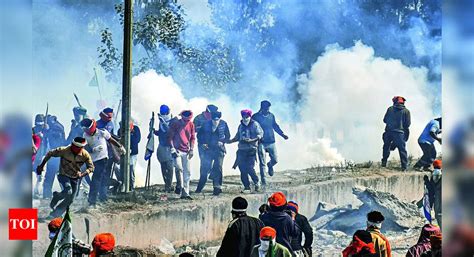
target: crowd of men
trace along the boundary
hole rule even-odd
[[[282,130],[270,110],[271,102],[261,101],[260,110],[254,114],[247,108],[240,112],[241,120],[236,133],[232,138],[229,127],[216,105],[208,105],[205,111],[194,118],[191,110],[181,111],[178,116],[173,116],[169,107],[165,105],[160,106],[158,129],[152,128],[152,135],[158,136],[159,142],[156,154],[160,164],[166,193],[176,192],[183,199],[192,200],[190,185],[190,162],[193,157],[196,143],[200,162],[200,179],[194,193],[202,193],[208,179],[212,180],[213,196],[222,194],[223,174],[222,165],[227,151],[225,145],[238,142],[238,149],[233,168],[239,167],[243,189],[241,193],[259,192],[267,185],[266,175],[273,176],[278,159],[275,143],[275,132],[287,141],[288,137]],[[33,129],[33,142],[34,154],[32,159],[39,181],[47,163],[43,187],[43,197],[51,200],[51,219],[62,216],[77,195],[82,184],[85,189],[89,185],[88,202],[92,207],[99,201],[106,201],[111,179],[115,175],[118,185],[122,185],[124,176],[116,166],[120,158],[126,151],[120,143],[120,130],[115,131],[113,110],[109,107],[102,110],[97,121],[87,116],[87,110],[77,106],[73,110],[74,117],[68,137],[65,137],[64,126],[52,115],[37,115]],[[259,219],[246,215],[247,201],[241,197],[235,198],[232,204],[233,219],[228,228],[217,256],[311,256],[312,230],[306,218],[298,212],[298,203],[286,200],[284,193],[276,192],[268,199],[268,203],[261,206]],[[423,155],[415,165],[415,169],[431,170],[433,164],[432,177],[425,176],[425,186],[430,197],[430,207],[434,207],[437,223],[441,226],[441,162],[436,157],[435,141],[441,142],[441,118],[436,118],[428,123],[418,139]],[[386,167],[390,151],[398,149],[403,172],[408,169],[408,155],[406,149],[411,121],[410,112],[405,106],[406,98],[397,96],[392,99],[393,105],[388,108],[383,120],[386,126],[383,136],[383,150],[382,167]],[[384,217],[380,212],[374,211],[367,215],[367,229],[355,232],[352,243],[343,251],[343,256],[370,256],[391,257],[390,242],[380,231]],[[410,256],[438,256],[436,241],[440,242],[440,232],[431,226],[425,226],[417,246],[409,251]],[[131,122],[130,190],[134,189],[134,174],[141,136],[139,127]],[[52,193],[52,185],[56,175],[63,191]],[[259,178],[255,165],[259,164]],[[173,175],[177,184],[173,188]],[[434,245],[428,250],[427,244]],[[270,159],[267,163],[267,153]]]
[[[212,180],[213,194],[217,196],[222,193],[223,175],[222,165],[227,152],[225,145],[238,142],[237,157],[232,168],[239,168],[244,193],[252,192],[250,179],[253,185],[253,191],[257,192],[267,185],[265,177],[267,172],[272,177],[274,173],[273,167],[278,163],[275,142],[274,130],[285,139],[288,139],[277,123],[275,117],[270,111],[271,102],[265,100],[261,102],[261,109],[255,114],[247,109],[241,111],[241,121],[234,137],[231,137],[229,128],[217,106],[211,104],[207,106],[206,110],[194,118],[191,110],[181,111],[178,116],[173,116],[168,105],[161,105],[158,116],[159,124],[157,129],[153,128],[153,134],[159,138],[159,144],[156,152],[161,168],[165,191],[174,192],[184,199],[192,200],[190,190],[190,181],[191,175],[190,162],[194,155],[194,147],[196,143],[200,161],[200,178],[195,193],[202,193],[208,179]],[[73,110],[74,118],[71,122],[70,134],[65,138],[64,127],[55,116],[38,114],[35,118],[35,125],[33,129],[33,144],[36,149],[32,167],[36,167],[39,182],[42,178],[41,175],[45,166],[47,167],[43,184],[43,198],[51,199],[52,215],[61,215],[65,211],[64,207],[71,203],[81,187],[88,188],[88,203],[93,206],[99,201],[105,201],[114,174],[119,185],[123,183],[124,176],[115,164],[119,162],[121,156],[126,151],[119,142],[121,129],[115,131],[113,108],[106,108],[101,111],[97,121],[88,116],[85,108],[76,106]],[[134,174],[141,137],[140,128],[131,122],[130,177],[130,190],[134,187]],[[63,191],[51,193],[56,174]],[[255,167],[258,158],[261,178],[258,177]],[[67,201],[56,210],[56,205],[64,199]],[[173,178],[174,174],[177,186],[173,187]],[[37,185],[35,189],[37,195],[40,191]],[[267,152],[270,158],[267,163]],[[87,168],[82,168],[85,163]]]

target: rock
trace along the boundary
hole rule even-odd
[[[361,187],[354,187],[353,192],[359,200],[363,202],[363,204],[360,209],[370,210],[379,210],[385,217],[386,221],[384,224],[386,230],[394,230],[401,229],[405,230],[411,228],[421,227],[423,224],[423,218],[418,208],[415,204],[401,201],[396,197],[390,193],[377,191],[369,188]]]
[[[170,241],[165,238],[162,238],[161,243],[158,245],[158,249],[165,254],[175,254],[176,252],[173,245]]]

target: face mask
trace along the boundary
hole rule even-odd
[[[246,118],[242,118],[242,122],[247,126],[250,122],[251,118],[249,117],[244,117]]]
[[[169,122],[171,119],[171,114],[166,114],[168,115],[160,115],[160,117],[164,120],[162,121]]]
[[[274,246],[276,242],[275,243],[275,239],[271,239],[273,240],[261,240],[260,250],[264,252],[267,252],[270,248],[270,243]]]
[[[82,148],[77,146],[73,144],[71,144],[71,148],[70,148],[72,152],[76,155],[80,153],[82,149]]]

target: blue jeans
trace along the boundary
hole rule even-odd
[[[238,165],[241,175],[241,181],[245,189],[250,189],[250,185],[249,176],[250,176],[254,184],[257,185],[259,184],[259,180],[255,170],[256,154],[256,150],[238,150],[237,153]]]
[[[436,158],[437,153],[434,144],[426,143],[420,143],[419,141],[419,144],[423,152],[423,154],[419,161],[415,164],[415,167],[419,167],[428,168],[432,165],[433,162]]]
[[[60,160],[60,158],[53,158],[48,161],[48,163],[46,169],[46,171],[43,184],[43,198],[51,198],[52,196],[52,189],[54,182],[55,177],[59,170]]]
[[[203,152],[201,160],[200,179],[196,191],[200,191],[204,188],[208,178],[209,170],[210,172],[210,177],[213,181],[213,188],[221,188],[223,180],[223,171],[222,167],[223,165],[223,161],[225,154],[219,149],[208,149],[201,152]]]
[[[79,186],[80,179],[78,178],[74,179],[63,175],[58,175],[57,178],[63,189],[56,197],[58,197],[60,202],[55,208],[51,214],[51,215],[55,217],[59,217],[63,215],[67,208],[72,204]]]
[[[94,166],[95,168],[92,176],[92,180],[90,186],[88,201],[91,204],[96,204],[98,196],[100,201],[103,201],[107,200],[107,193],[110,174],[107,173],[106,168],[107,163],[108,159],[106,158],[94,162]]]
[[[406,148],[405,133],[390,131],[386,131],[383,135],[383,152],[382,163],[386,163],[389,157],[392,144],[398,149],[400,157],[401,163],[401,167],[402,169],[406,169],[408,165],[408,156]]]
[[[262,185],[265,185],[266,183],[265,175],[267,168],[266,153],[268,153],[270,157],[270,161],[268,162],[268,166],[272,166],[272,167],[278,163],[277,153],[275,143],[269,143],[271,144],[264,143],[260,143],[258,147],[258,156],[259,160],[260,176]]]

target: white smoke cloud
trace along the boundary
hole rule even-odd
[[[411,112],[412,121],[411,134],[408,144],[408,153],[418,157],[420,152],[417,142],[417,138],[428,121],[434,117],[430,102],[434,94],[428,91],[427,70],[423,68],[411,68],[404,65],[398,60],[375,57],[373,48],[357,41],[353,47],[346,49],[340,48],[337,44],[328,46],[325,52],[312,67],[310,72],[300,77],[299,91],[303,96],[304,102],[301,108],[302,117],[313,130],[321,130],[323,134],[329,134],[331,138],[335,140],[335,145],[345,158],[361,161],[372,160],[381,160],[382,136],[384,128],[383,117],[386,110],[391,104],[391,98],[396,95],[404,96],[407,100],[406,105]],[[397,152],[391,155],[398,156]]]
[[[183,109],[191,109],[195,116],[202,112],[209,103],[217,105],[223,114],[223,119],[229,124],[231,136],[235,135],[240,119],[240,109],[249,108],[248,104],[231,101],[229,97],[223,95],[213,101],[203,98],[194,98],[186,99],[178,84],[174,82],[172,78],[158,75],[155,71],[151,70],[133,77],[132,86],[132,117],[140,126],[142,133],[142,140],[139,147],[138,167],[136,176],[138,185],[143,185],[147,165],[143,158],[147,140],[148,124],[152,111],[158,112],[160,105],[167,104],[175,116]],[[281,138],[277,139],[277,143],[280,162],[276,170],[287,169],[305,168],[315,164],[344,160],[336,150],[330,147],[330,140],[314,138],[309,142],[305,124],[293,124],[281,123],[282,127],[292,139],[282,142]],[[224,175],[239,175],[238,171],[231,168],[235,159],[235,153],[237,149],[237,144],[227,145],[227,154],[224,161]],[[151,179],[153,183],[163,183],[159,164],[155,156],[152,158],[152,172]],[[191,162],[192,179],[199,178],[199,159],[195,148],[196,155]],[[254,113],[259,108],[253,108]],[[155,129],[159,125],[155,122]],[[159,141],[155,140],[156,146]]]
[[[281,128],[289,135],[290,140],[286,141],[277,136],[277,145],[279,160],[276,170],[308,168],[314,165],[338,163],[348,159],[359,161],[377,160],[381,159],[382,135],[384,129],[383,116],[386,110],[391,104],[391,98],[395,95],[401,95],[407,98],[406,106],[410,109],[412,116],[411,136],[408,144],[409,154],[419,156],[420,152],[417,142],[417,137],[426,124],[433,116],[430,100],[434,94],[426,91],[428,87],[426,68],[411,68],[404,65],[398,60],[386,59],[374,56],[374,49],[357,41],[352,48],[343,49],[336,45],[328,46],[325,53],[314,63],[310,72],[300,76],[298,88],[303,97],[302,103],[298,108],[301,121],[297,122],[280,121]],[[141,125],[142,141],[140,146],[139,167],[137,172],[138,184],[142,184],[146,168],[146,164],[143,158],[150,116],[152,111],[157,113],[161,104],[169,105],[174,115],[185,109],[191,109],[195,116],[202,112],[209,103],[216,104],[223,113],[223,119],[227,121],[233,137],[239,124],[241,109],[250,107],[255,112],[259,108],[245,103],[237,102],[224,95],[215,100],[198,97],[188,99],[184,95],[179,85],[170,77],[159,75],[154,71],[148,71],[133,78],[132,99],[132,116]],[[236,144],[228,145],[228,153],[224,162],[224,175],[239,174],[238,170],[231,169],[235,156]],[[152,183],[162,183],[161,172],[158,162],[154,156],[152,162]],[[197,155],[192,161],[192,179],[199,178],[199,159]],[[276,117],[284,117],[279,115],[280,108],[274,108]],[[255,97],[259,98],[260,92],[255,92]],[[398,153],[391,154],[398,159]]]

